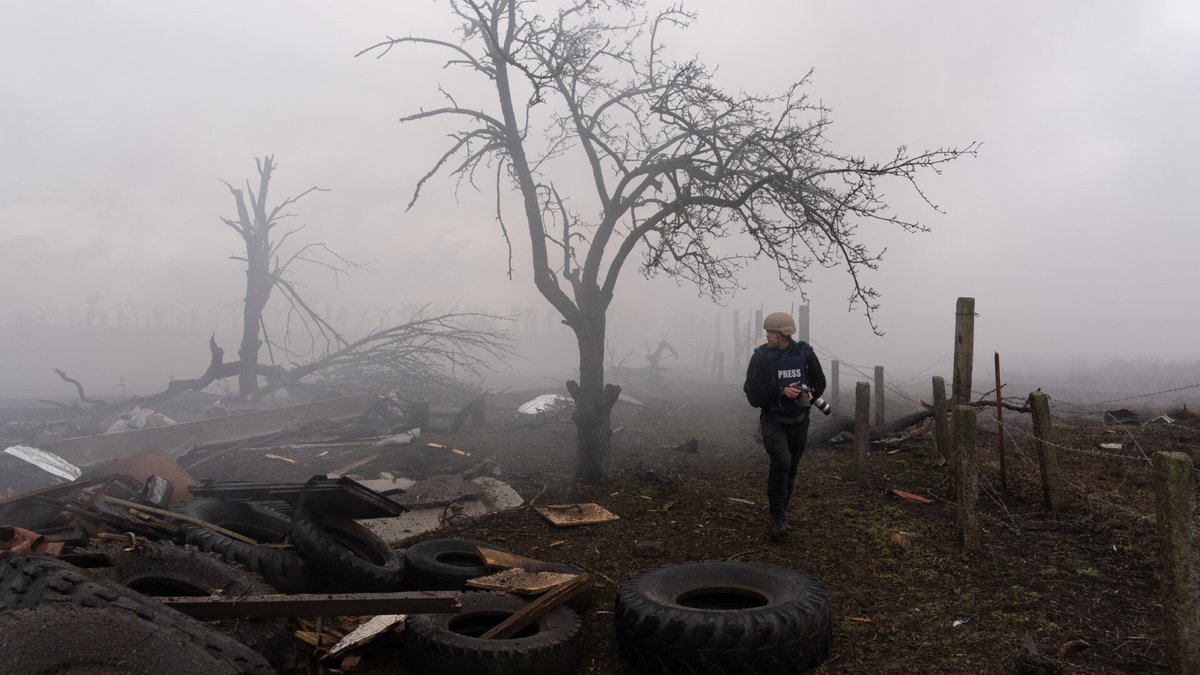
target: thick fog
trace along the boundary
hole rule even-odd
[[[207,364],[210,333],[235,357],[245,279],[238,236],[219,219],[236,213],[225,180],[236,185],[256,177],[254,158],[273,153],[278,164],[271,201],[321,186],[291,208],[302,241],[321,242],[374,270],[338,277],[316,268],[299,275],[315,305],[352,331],[367,329],[423,306],[516,315],[518,335],[533,337],[511,368],[541,377],[569,377],[573,340],[532,286],[526,233],[515,198],[504,197],[513,246],[512,280],[489,178],[476,191],[443,175],[431,179],[414,208],[405,210],[417,182],[448,146],[449,123],[398,123],[400,116],[442,103],[438,85],[467,100],[489,102],[487,84],[442,68],[443,52],[409,45],[378,59],[354,54],[392,34],[454,39],[455,24],[444,1],[66,2],[5,2],[0,37],[0,348],[0,397],[71,396],[52,369],[63,368],[101,394],[159,391],[168,377],[196,377]],[[937,213],[900,183],[887,188],[894,211],[932,229],[916,235],[869,223],[860,232],[868,246],[887,249],[881,268],[864,279],[882,293],[877,336],[859,310],[847,310],[850,282],[842,270],[818,271],[807,289],[814,342],[823,358],[886,367],[893,380],[917,386],[931,374],[949,374],[956,297],[977,298],[976,349],[984,374],[994,352],[1026,380],[1087,374],[1105,390],[1139,392],[1200,383],[1195,346],[1200,332],[1194,163],[1200,144],[1200,5],[1182,0],[977,3],[777,0],[689,0],[699,16],[691,28],[668,36],[672,55],[718,65],[717,82],[728,89],[776,94],[813,68],[809,94],[832,109],[831,143],[841,151],[882,159],[904,144],[915,150],[982,142],[980,151],[920,180]],[[759,261],[743,271],[742,290],[719,305],[666,278],[643,280],[632,266],[624,272],[610,320],[613,357],[644,366],[645,345],[667,338],[693,366],[717,345],[712,329],[731,332],[732,312],[789,310],[806,300],[783,289],[771,264]]]

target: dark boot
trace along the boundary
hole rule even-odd
[[[789,507],[793,492],[794,491],[790,490],[783,499],[783,513],[784,515]],[[782,521],[782,527],[784,532],[790,532],[791,529],[785,518]]]
[[[776,542],[783,540],[786,536],[788,531],[788,527],[786,522],[785,513],[782,502],[773,501],[770,506],[769,510],[770,514],[770,522],[768,530],[768,534],[771,541]]]

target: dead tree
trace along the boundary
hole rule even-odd
[[[273,291],[278,288],[296,308],[317,326],[327,328],[327,324],[295,293],[295,286],[286,278],[290,268],[296,262],[315,263],[332,269],[335,274],[343,270],[332,265],[321,254],[332,255],[339,263],[352,267],[363,267],[338,256],[321,243],[306,244],[284,258],[282,248],[289,237],[302,228],[297,228],[276,237],[273,231],[282,220],[293,215],[284,211],[310,193],[325,190],[314,186],[269,208],[267,202],[273,172],[277,168],[271,155],[255,159],[258,175],[257,193],[247,180],[244,191],[223,180],[233,195],[237,212],[237,219],[222,218],[223,222],[239,234],[244,244],[245,256],[231,256],[246,263],[246,286],[243,311],[243,327],[239,352],[238,392],[243,396],[251,396],[258,388],[258,356],[263,343],[264,322],[263,313]]]
[[[535,285],[574,332],[579,350],[579,380],[566,383],[576,402],[577,477],[598,483],[606,472],[610,446],[610,416],[620,388],[604,381],[606,318],[620,274],[638,252],[643,276],[666,275],[696,284],[702,293],[718,298],[736,289],[736,274],[752,257],[770,258],[788,290],[802,290],[809,266],[842,267],[850,277],[850,307],[861,305],[873,329],[878,294],[861,276],[877,266],[881,254],[860,242],[855,228],[873,220],[912,232],[925,227],[891,213],[879,184],[889,177],[916,188],[917,174],[976,151],[976,145],[911,153],[903,147],[883,162],[837,153],[827,143],[828,109],[806,97],[807,76],[776,97],[724,91],[713,82],[710,69],[698,61],[666,61],[661,40],[668,28],[686,28],[694,16],[677,5],[658,12],[648,11],[643,0],[575,0],[556,10],[528,0],[453,0],[448,5],[461,21],[460,40],[425,37],[389,38],[364,50],[382,56],[398,45],[430,46],[448,52],[447,66],[464,68],[483,78],[497,96],[490,106],[465,105],[445,91],[446,104],[402,117],[402,122],[449,116],[462,122],[449,147],[415,186],[411,207],[425,182],[443,170],[473,184],[481,169],[495,169],[498,220],[512,256],[503,198],[514,185],[531,250]],[[588,174],[595,192],[563,195],[554,176]],[[747,246],[739,252],[713,243],[740,232]]]

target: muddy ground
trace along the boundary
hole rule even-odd
[[[969,555],[959,554],[947,472],[929,434],[871,449],[867,482],[851,479],[851,443],[831,444],[815,437],[802,463],[790,516],[794,531],[786,544],[770,544],[766,537],[766,455],[755,439],[757,417],[735,386],[701,385],[674,377],[667,382],[633,384],[625,390],[646,406],[621,403],[615,408],[613,454],[608,480],[595,487],[574,482],[573,429],[565,415],[534,423],[515,412],[519,404],[549,390],[506,392],[491,397],[485,425],[451,434],[426,431],[423,439],[470,451],[469,458],[418,445],[396,448],[352,472],[367,477],[387,470],[414,478],[449,471],[483,472],[509,482],[531,504],[597,502],[621,517],[619,521],[558,530],[527,507],[475,519],[460,518],[448,529],[421,538],[456,536],[489,541],[531,557],[576,563],[590,570],[600,585],[595,606],[583,616],[586,673],[631,673],[616,650],[611,611],[616,586],[633,575],[658,566],[700,560],[738,560],[777,563],[818,577],[831,589],[835,640],[821,673],[1001,673],[1024,672],[1141,673],[1166,671],[1149,466],[1141,454],[1168,449],[1200,454],[1200,421],[1181,419],[1181,425],[1116,428],[1058,411],[1054,441],[1077,450],[1095,449],[1098,442],[1124,441],[1126,459],[1078,451],[1062,452],[1060,460],[1067,485],[1066,509],[1054,516],[1043,512],[1032,443],[1027,415],[1008,414],[1007,490],[1001,489],[994,416],[982,413],[980,437],[982,549]],[[196,477],[291,480],[336,469],[357,457],[355,449],[315,456],[318,451],[291,451],[295,465],[249,453],[234,453],[197,467]],[[362,664],[370,672],[384,672],[403,662],[402,648],[397,643],[368,652]],[[653,559],[634,555],[639,540],[662,540],[665,552]],[[300,653],[288,672],[318,672]],[[931,499],[925,504],[895,495],[894,487]],[[1029,670],[1031,645],[1048,670]],[[894,533],[906,533],[908,548],[893,543]],[[674,448],[696,438],[696,453]]]

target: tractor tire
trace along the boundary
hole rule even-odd
[[[461,595],[462,609],[458,614],[415,615],[408,617],[406,631],[406,652],[417,673],[453,673],[457,675],[525,675],[532,673],[567,675],[577,670],[581,659],[580,619],[571,609],[559,606],[510,639],[480,639],[481,635],[527,605],[526,601],[510,594],[487,592],[468,592]]]
[[[29,675],[120,674],[169,673],[183,675],[232,674],[242,672],[229,663],[213,657],[184,632],[146,620],[116,607],[92,607],[78,608],[65,605],[47,605],[32,609],[14,610],[0,614],[0,637],[5,671]]]
[[[194,548],[162,543],[147,543],[134,547],[113,544],[93,545],[90,550],[103,553],[112,564],[108,567],[87,568],[93,578],[110,581],[150,597],[169,597],[173,596],[206,597],[214,594],[223,597],[238,597],[254,595],[272,595],[277,592],[259,576],[214,554],[203,552]],[[277,657],[285,636],[286,620],[282,618],[257,618],[216,621],[207,624],[246,645],[269,659]]]
[[[273,548],[264,544],[281,543],[287,539],[291,526],[289,518],[266,506],[244,502],[236,502],[210,498],[197,498],[174,505],[173,510],[247,536],[261,543],[257,545],[241,541],[194,523],[180,522],[180,530],[184,542],[204,551],[218,554],[228,561],[239,564],[261,576],[273,587],[283,593],[323,592],[329,584],[294,551]]]
[[[776,675],[793,674],[818,665],[828,654],[833,629],[828,590],[814,578],[786,568],[768,564],[733,562],[703,562],[664,567],[650,571],[625,582],[618,591],[614,612],[618,646],[625,657],[641,672]]]
[[[80,569],[55,559],[37,556],[15,556],[0,561],[0,611],[32,609],[44,606],[62,607],[64,612],[81,609],[102,608],[112,610],[168,630],[184,633],[190,642],[224,666],[221,671],[259,675],[275,673],[267,661],[253,650],[181,613],[129,589],[107,582],[92,580]]]
[[[352,519],[311,509],[299,509],[293,514],[291,534],[298,550],[305,561],[318,571],[352,592],[388,592],[400,590],[404,581],[405,572],[402,558],[376,535]]]

